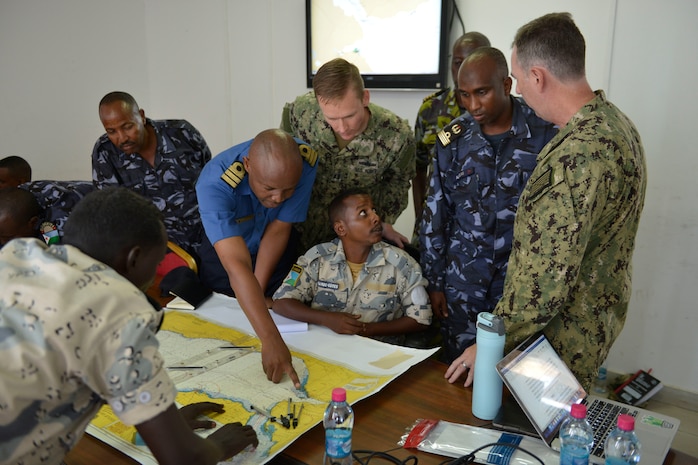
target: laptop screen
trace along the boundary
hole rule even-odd
[[[530,338],[510,353],[497,364],[497,370],[510,391],[520,405],[527,413],[537,431],[549,445],[556,436],[560,425],[573,403],[578,403],[586,397],[586,393],[573,374],[562,360],[544,335],[541,333]]]

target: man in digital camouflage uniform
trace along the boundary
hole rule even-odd
[[[478,32],[472,31],[464,34],[454,42],[451,55],[451,72],[454,88],[447,88],[425,97],[420,107],[417,115],[414,129],[416,144],[416,173],[412,185],[415,214],[415,225],[414,236],[417,236],[422,216],[423,206],[426,196],[426,192],[431,175],[432,163],[434,156],[437,133],[453,120],[465,112],[463,106],[458,102],[456,92],[458,71],[463,60],[476,48],[490,45],[489,38]]]
[[[211,159],[211,152],[201,133],[186,120],[150,120],[129,93],[121,92],[111,92],[102,98],[99,105],[99,116],[106,132],[97,140],[92,153],[92,175],[95,186],[99,189],[110,186],[123,186],[149,198],[162,213],[169,240],[181,247],[191,254],[196,255],[203,233],[201,225],[195,189],[197,179],[205,163]]]
[[[410,183],[415,174],[415,143],[413,134],[407,122],[388,110],[369,102],[369,91],[364,88],[363,80],[357,67],[343,59],[334,59],[321,66],[313,79],[313,91],[300,96],[283,108],[281,128],[308,143],[318,153],[318,169],[306,221],[297,227],[301,232],[301,250],[305,251],[314,245],[331,240],[334,236],[328,217],[327,208],[334,197],[348,188],[359,187],[369,192],[384,223],[383,237],[400,246],[408,242],[406,237],[394,230],[392,225],[407,205]]]
[[[325,326],[340,334],[358,334],[394,344],[404,344],[406,334],[425,330],[430,326],[432,314],[425,287],[426,283],[418,263],[406,252],[382,241],[382,223],[366,190],[352,189],[342,193],[333,200],[329,208],[329,218],[338,237],[332,241],[314,246],[299,258],[274,296],[273,308],[275,312],[293,319]]]
[[[539,330],[543,331],[585,389],[589,390],[600,366],[623,327],[631,294],[631,261],[646,188],[646,161],[639,133],[629,118],[607,100],[603,91],[592,91],[585,76],[585,44],[583,36],[568,13],[553,13],[538,18],[520,28],[515,37],[512,54],[512,74],[517,80],[517,90],[538,115],[557,124],[561,130],[539,155],[537,165],[521,197],[514,227],[514,238],[503,296],[494,312],[504,317],[508,350]],[[474,345],[452,363],[445,375],[453,382],[464,372],[463,363],[471,368],[477,352]],[[469,385],[474,377],[470,369],[465,384]]]
[[[475,342],[477,315],[481,312],[492,312],[501,297],[512,239],[513,225],[520,193],[534,168],[538,153],[556,133],[554,125],[539,118],[521,99],[510,96],[512,83],[505,56],[497,48],[481,47],[472,52],[463,62],[457,77],[459,98],[468,111],[439,133],[433,170],[420,235],[421,262],[427,279],[433,312],[440,320],[443,352],[442,359],[449,363]]]

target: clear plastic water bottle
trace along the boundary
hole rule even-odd
[[[599,369],[596,380],[594,381],[593,388],[594,395],[600,397],[608,397],[609,394],[607,384],[607,369],[603,364]]]
[[[478,418],[485,420],[490,420],[494,419],[502,403],[502,380],[496,370],[496,364],[502,359],[505,342],[505,330],[502,318],[491,313],[483,312],[478,314],[476,336],[477,349],[475,360],[472,402],[472,414]]]
[[[605,461],[606,465],[618,465],[635,464],[640,462],[641,454],[641,445],[634,431],[635,418],[626,414],[620,414],[617,420],[617,426],[608,436],[605,443]]]
[[[589,461],[590,451],[592,450],[594,438],[594,432],[586,417],[587,410],[585,405],[581,404],[573,404],[569,415],[561,425],[559,435],[561,443],[560,456],[560,465],[588,465]]]
[[[352,408],[346,401],[346,391],[342,388],[335,388],[332,392],[332,399],[325,412],[323,420],[323,424],[325,431],[325,448],[324,465],[351,465],[353,461],[351,453],[352,447],[352,432],[354,420],[354,414]]]

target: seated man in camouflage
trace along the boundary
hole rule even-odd
[[[426,330],[431,322],[432,313],[425,287],[427,283],[417,262],[402,249],[382,242],[383,226],[374,208],[372,198],[364,191],[356,189],[344,191],[334,198],[329,207],[329,217],[338,239],[312,247],[292,268],[281,287],[274,294],[273,310],[278,314],[302,321],[325,326],[340,334],[357,334],[392,343],[404,343],[405,334]]]

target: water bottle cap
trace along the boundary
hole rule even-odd
[[[582,419],[586,417],[587,409],[585,405],[583,404],[572,404],[570,412],[571,416],[578,419]]]
[[[332,392],[332,401],[337,402],[342,402],[346,401],[346,390],[343,388],[334,388]]]
[[[635,419],[632,415],[622,414],[618,416],[617,423],[618,428],[624,431],[633,431]]]
[[[488,332],[495,333],[500,336],[505,336],[505,331],[503,319],[501,317],[488,312],[482,312],[478,314],[477,321],[477,328]]]

